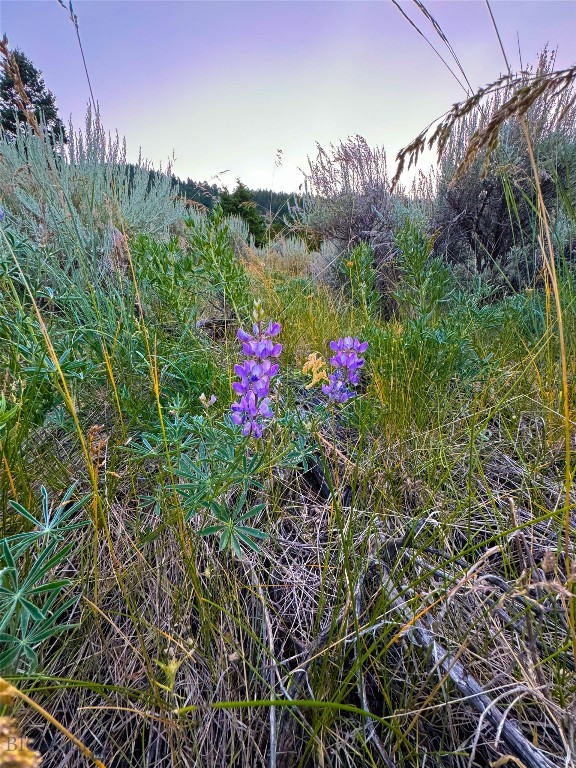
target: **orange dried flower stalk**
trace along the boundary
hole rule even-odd
[[[311,375],[312,379],[305,389],[310,389],[320,382],[328,382],[329,380],[325,370],[326,363],[322,357],[316,352],[310,353],[302,369],[302,373]]]

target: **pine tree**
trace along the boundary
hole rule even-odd
[[[228,215],[236,215],[241,217],[248,225],[250,234],[253,234],[255,245],[260,246],[266,242],[266,225],[264,219],[257,209],[257,207],[250,190],[238,178],[236,190],[232,193],[225,191],[221,192],[220,201],[223,212]]]
[[[17,65],[28,101],[27,107],[35,116],[38,122],[45,125],[48,137],[51,142],[62,136],[66,142],[66,135],[64,125],[58,115],[54,95],[46,87],[40,72],[21,50],[16,50],[11,54],[13,63]],[[26,117],[22,107],[22,101],[9,67],[8,62],[4,61],[0,75],[0,124],[5,133],[13,136],[17,134],[18,126],[26,124]]]

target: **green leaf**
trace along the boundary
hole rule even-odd
[[[70,585],[70,580],[64,579],[40,585],[40,586],[27,590],[27,594],[35,595],[53,591],[57,592],[62,588]]]
[[[3,546],[3,556],[4,560],[9,568],[15,569],[15,562],[13,558],[7,541],[4,539]]]
[[[1,621],[0,622],[0,632],[9,624],[10,620],[15,613],[16,608],[16,604],[12,603],[8,608]]]
[[[32,583],[43,576],[55,566],[61,563],[66,557],[72,548],[73,544],[71,543],[67,545],[50,558],[56,542],[53,542],[42,552],[35,562],[26,578],[26,583]]]
[[[236,531],[237,535],[239,539],[255,552],[259,552],[259,547],[257,543],[253,541],[250,537],[244,534],[240,531]]]
[[[237,526],[235,530],[249,536],[263,540],[269,538],[268,534],[261,531],[252,527],[246,526]]]
[[[48,627],[47,629],[41,632],[34,633],[34,641],[39,644],[45,640],[57,634],[76,628],[79,624],[65,624],[61,625],[57,625]]]
[[[198,535],[203,537],[218,533],[225,529],[227,527],[223,525],[213,525],[202,529],[202,530],[198,531]]]
[[[33,619],[39,621],[45,618],[43,613],[41,609],[36,606],[35,604],[23,597],[21,597],[19,601],[22,606],[29,612]]]
[[[0,654],[0,670],[3,670],[12,665],[17,658],[20,654],[20,647],[15,648],[6,650],[6,651]],[[13,642],[15,638],[10,638]]]
[[[260,513],[266,507],[266,503],[261,503],[256,505],[242,515],[236,518],[238,522],[248,519]]]
[[[228,545],[231,533],[230,528],[226,527],[223,531],[220,537],[219,544],[219,551],[223,551]]]
[[[242,550],[239,542],[235,534],[232,531],[230,539],[230,544],[233,551],[239,558],[242,557]]]
[[[20,504],[12,500],[11,499],[8,503],[10,507],[11,507],[20,514],[24,517],[35,526],[39,525],[38,524],[38,520]]]

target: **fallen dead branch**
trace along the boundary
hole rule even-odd
[[[504,714],[498,706],[499,696],[493,699],[459,659],[440,643],[422,618],[413,618],[393,581],[380,553],[368,561],[357,583],[354,593],[354,600],[358,618],[362,612],[362,590],[369,572],[377,568],[381,576],[381,588],[388,597],[391,611],[395,613],[406,629],[397,634],[396,638],[403,637],[416,646],[428,652],[434,664],[456,687],[465,703],[474,708],[479,715],[473,749],[475,751],[479,733],[485,722],[492,728],[498,741],[511,753],[502,757],[529,768],[554,768],[555,764],[540,750],[529,741],[510,717],[512,705],[508,706]],[[331,621],[328,626],[308,648],[304,660],[293,674],[285,691],[291,698],[298,699],[304,686],[310,663],[329,646],[331,634],[330,627],[335,624]],[[290,709],[285,709],[278,725],[278,748],[279,766],[290,764],[282,762],[294,754],[296,735],[293,728],[289,728]],[[377,736],[374,719],[367,717],[365,724],[366,734],[375,745],[384,764],[390,768],[396,764],[384,748]],[[351,601],[347,602],[334,623],[341,626],[350,612]],[[359,679],[358,685],[363,709],[368,710],[363,681]],[[389,542],[382,550],[384,558],[388,559],[391,551],[398,552],[398,542],[392,548]],[[409,542],[405,542],[405,552],[410,549]]]

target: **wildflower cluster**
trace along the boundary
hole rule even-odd
[[[359,370],[364,364],[364,358],[358,355],[368,350],[368,342],[360,342],[358,338],[354,338],[347,336],[330,342],[330,347],[336,354],[330,358],[330,362],[334,369],[329,375],[329,383],[322,386],[323,393],[327,395],[331,402],[344,403],[355,395],[350,388],[359,385]]]
[[[263,330],[261,314],[258,306],[255,310],[255,321],[252,335],[241,329],[238,330],[238,338],[242,343],[243,351],[246,357],[243,363],[235,366],[234,370],[240,380],[233,383],[232,387],[240,399],[231,406],[233,423],[243,426],[242,434],[247,437],[251,435],[257,438],[261,437],[264,427],[263,420],[273,417],[269,396],[271,379],[277,374],[279,367],[273,360],[279,356],[282,350],[282,345],[272,340],[280,333],[281,328],[280,324],[271,322]]]

